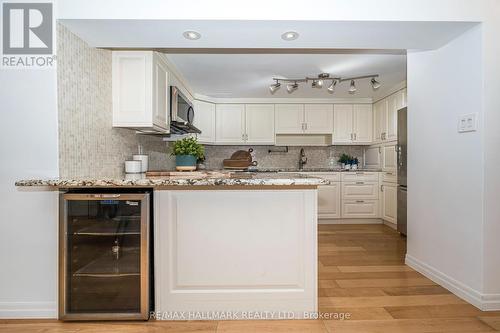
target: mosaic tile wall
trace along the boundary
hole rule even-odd
[[[112,128],[111,51],[92,48],[62,25],[57,24],[57,55],[58,59],[57,68],[59,127],[59,165],[61,177],[120,177],[123,173],[123,162],[137,152],[139,143],[143,146],[144,152],[150,156],[150,169],[166,169],[174,167],[174,159],[167,153],[168,145],[159,138],[137,135],[132,130]]]
[[[304,168],[325,168],[338,167],[337,161],[341,154],[345,153],[358,158],[361,166],[363,162],[363,146],[331,146],[329,147],[304,147],[306,157],[309,159]],[[294,168],[298,167],[300,152],[301,147],[289,147],[288,153],[268,153],[269,149],[278,149],[277,147],[267,146],[252,146],[254,150],[255,156],[254,160],[257,160],[259,168]],[[218,169],[222,168],[222,160],[230,157],[232,153],[238,150],[247,150],[250,146],[205,146],[206,167],[210,169]]]

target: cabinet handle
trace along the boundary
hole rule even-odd
[[[364,203],[364,200],[356,200],[356,203]]]
[[[307,130],[307,123],[304,123],[305,130]]]
[[[354,139],[356,142],[357,138],[357,133],[354,133]]]
[[[356,184],[364,184],[364,182],[356,182]]]
[[[386,175],[393,175],[393,173],[391,172],[386,172]]]
[[[353,141],[353,133],[351,133],[350,136],[350,140]]]
[[[383,192],[384,190],[384,185],[380,185],[380,191]]]

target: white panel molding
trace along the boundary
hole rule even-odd
[[[217,98],[195,93],[194,96],[195,99],[207,102],[221,104],[372,104],[373,102],[372,98]]]
[[[496,311],[500,310],[500,294],[483,294],[476,290],[456,280],[442,272],[406,253],[405,264],[411,267],[431,280],[445,288],[457,296],[484,311]]]
[[[405,80],[398,84],[386,90],[384,90],[378,95],[372,99],[373,101],[373,103],[375,103],[395,93],[400,90],[407,88],[407,81]]]
[[[57,303],[55,302],[0,302],[0,318],[5,319],[17,319],[40,318],[46,319],[51,318],[58,318]]]
[[[323,219],[321,218],[319,219],[318,220],[318,224],[383,224],[383,220],[379,218],[356,218],[352,219],[346,218],[327,218]]]

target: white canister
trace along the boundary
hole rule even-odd
[[[125,162],[125,173],[141,173],[142,171],[142,162],[138,160],[128,160],[126,161]]]
[[[132,159],[135,160],[141,161],[141,172],[147,172],[148,170],[148,155],[141,154],[137,154],[132,156]]]

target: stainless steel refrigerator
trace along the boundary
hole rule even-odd
[[[397,173],[398,177],[397,206],[397,229],[402,235],[407,235],[407,109],[406,107],[399,110],[397,115],[398,127],[397,163],[398,165]]]

